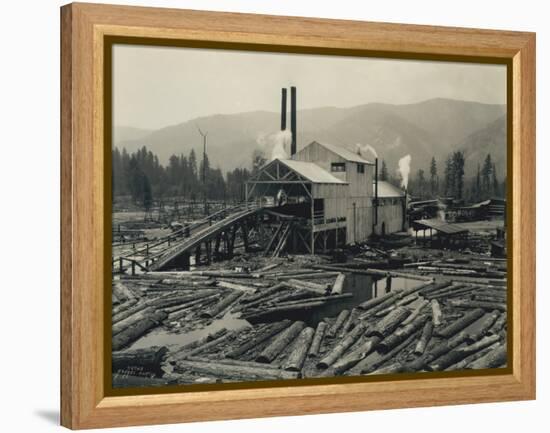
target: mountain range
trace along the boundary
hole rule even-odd
[[[395,172],[399,158],[408,154],[412,155],[411,166],[412,174],[421,167],[427,172],[432,155],[437,159],[440,176],[443,172],[444,162],[450,152],[464,149],[466,161],[465,169],[468,175],[475,173],[478,164],[490,153],[501,179],[506,168],[506,106],[448,99],[431,99],[420,103],[399,105],[372,103],[347,108],[327,107],[299,110],[297,114],[298,136],[298,149],[315,140],[342,146],[355,152],[357,143],[369,144],[375,148],[380,158],[385,160],[390,172]],[[254,149],[265,149],[262,145],[271,135],[277,133],[280,122],[279,112],[255,111],[235,114],[218,114],[195,119],[156,130],[149,130],[120,126],[115,127],[113,140],[116,146],[132,152],[144,145],[159,157],[161,163],[166,163],[172,154],[188,154],[193,147],[199,156],[202,152],[202,139],[197,130],[197,126],[208,133],[208,155],[212,166],[219,166],[224,171],[239,167],[250,167]]]

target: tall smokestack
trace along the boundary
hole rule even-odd
[[[374,225],[378,225],[378,158],[375,158],[375,170],[374,177],[375,175],[374,190],[374,220]]]
[[[286,88],[282,88],[281,111],[281,129],[282,131],[286,130],[287,109],[287,90]]]
[[[292,86],[291,89],[291,120],[290,118],[291,126],[291,132],[292,136],[291,147],[291,156],[295,154],[297,150],[297,139],[296,116],[296,87]]]

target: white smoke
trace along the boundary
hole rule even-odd
[[[283,130],[275,133],[267,134],[260,134],[256,140],[264,156],[270,161],[277,158],[280,159],[287,159],[290,157],[289,153],[292,136],[290,130]]]
[[[410,171],[411,155],[409,154],[400,159],[398,163],[398,171],[401,177],[401,186],[407,190],[408,184]]]
[[[373,158],[378,158],[378,155],[374,147],[369,144],[365,144],[357,143],[356,146],[359,155],[365,157],[366,157],[367,152],[369,152],[375,157]]]

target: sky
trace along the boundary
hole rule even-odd
[[[156,129],[180,123],[203,116],[262,110],[276,112],[280,111],[280,91],[282,87],[296,86],[298,90],[298,109],[304,109],[329,106],[348,107],[374,102],[396,104],[410,104],[434,98],[449,98],[495,104],[506,104],[506,69],[504,65],[488,65],[480,64],[315,55],[254,52],[188,48],[154,47],[131,45],[114,45],[113,50],[113,125],[148,129]]]

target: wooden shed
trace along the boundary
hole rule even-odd
[[[247,182],[246,201],[253,201],[263,207],[268,207],[284,215],[290,215],[307,220],[307,233],[298,236],[307,236],[309,240],[308,250],[312,253],[317,250],[324,250],[342,245],[366,241],[375,229],[373,211],[376,201],[374,196],[375,164],[359,155],[339,146],[314,141],[293,155],[291,159],[275,159],[262,168],[259,172]],[[400,207],[405,194],[401,193],[394,197],[380,195],[381,202],[386,208],[381,213],[385,229],[388,233],[402,230],[405,209]],[[381,190],[395,195],[395,190],[384,185]]]

